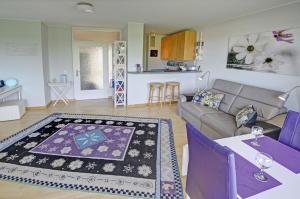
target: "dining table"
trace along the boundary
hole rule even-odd
[[[237,185],[238,199],[296,199],[300,198],[300,152],[271,138],[262,135],[258,140],[259,146],[252,146],[251,141],[254,141],[254,135],[248,134],[244,135],[214,140],[218,143],[223,146],[227,147],[233,151],[235,155],[236,167]],[[256,162],[255,158],[259,152],[267,153],[272,156],[273,160],[272,166],[264,171],[268,177],[268,181],[264,182],[258,181],[253,174],[260,171],[260,169]],[[182,175],[187,175],[188,163],[188,145],[185,145],[183,149],[183,160]]]

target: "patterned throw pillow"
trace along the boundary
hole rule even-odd
[[[254,109],[253,105],[248,105],[244,107],[236,114],[236,123],[238,128],[240,128],[242,125],[251,124],[255,123],[257,118],[257,113]]]
[[[201,92],[196,93],[193,99],[193,102],[196,103],[213,108],[218,109],[222,100],[224,96],[224,94],[218,93],[213,93],[209,91],[203,90],[199,91]]]
[[[193,98],[192,102],[199,104],[202,104],[202,101],[204,98],[208,93],[207,91],[203,89],[204,90],[201,90],[197,92],[196,93]]]

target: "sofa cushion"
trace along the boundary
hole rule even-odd
[[[249,104],[252,104],[257,112],[258,116],[258,120],[268,120],[274,117],[279,114],[286,112],[286,110],[283,106],[284,102],[279,99],[278,100],[278,96],[282,94],[282,92],[266,89],[252,86],[244,85],[241,91],[234,101],[230,108],[229,113],[235,115],[236,115],[239,110],[245,106]]]
[[[209,107],[203,106],[202,105],[191,102],[184,102],[182,103],[181,104],[181,109],[188,112],[192,115],[199,119],[200,119],[202,115],[204,115],[208,113],[216,113],[220,112],[216,110]]]
[[[204,123],[208,126],[224,136],[225,137],[234,136],[235,133],[237,129],[236,126],[235,117],[228,114],[221,112],[217,112],[219,113],[214,113],[206,114],[203,116],[201,118],[202,123]]]

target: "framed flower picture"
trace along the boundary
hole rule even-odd
[[[229,39],[229,43],[227,63],[227,68],[254,71],[273,73],[283,74],[288,75],[300,75],[300,28],[296,29],[292,29],[276,30],[268,32],[256,33],[249,34],[240,36],[230,37]]]

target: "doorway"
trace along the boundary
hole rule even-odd
[[[75,99],[80,100],[89,99],[93,99],[108,98],[111,94],[111,89],[109,83],[109,57],[108,48],[108,44],[103,43],[91,42],[86,42],[82,41],[80,42],[76,42],[74,46],[74,62],[73,66],[74,76],[74,89]]]
[[[112,42],[120,39],[120,33],[115,31],[99,30],[95,30],[73,29],[73,63],[74,85],[74,95],[76,100],[96,99],[107,98],[112,96],[111,80],[112,82]]]

